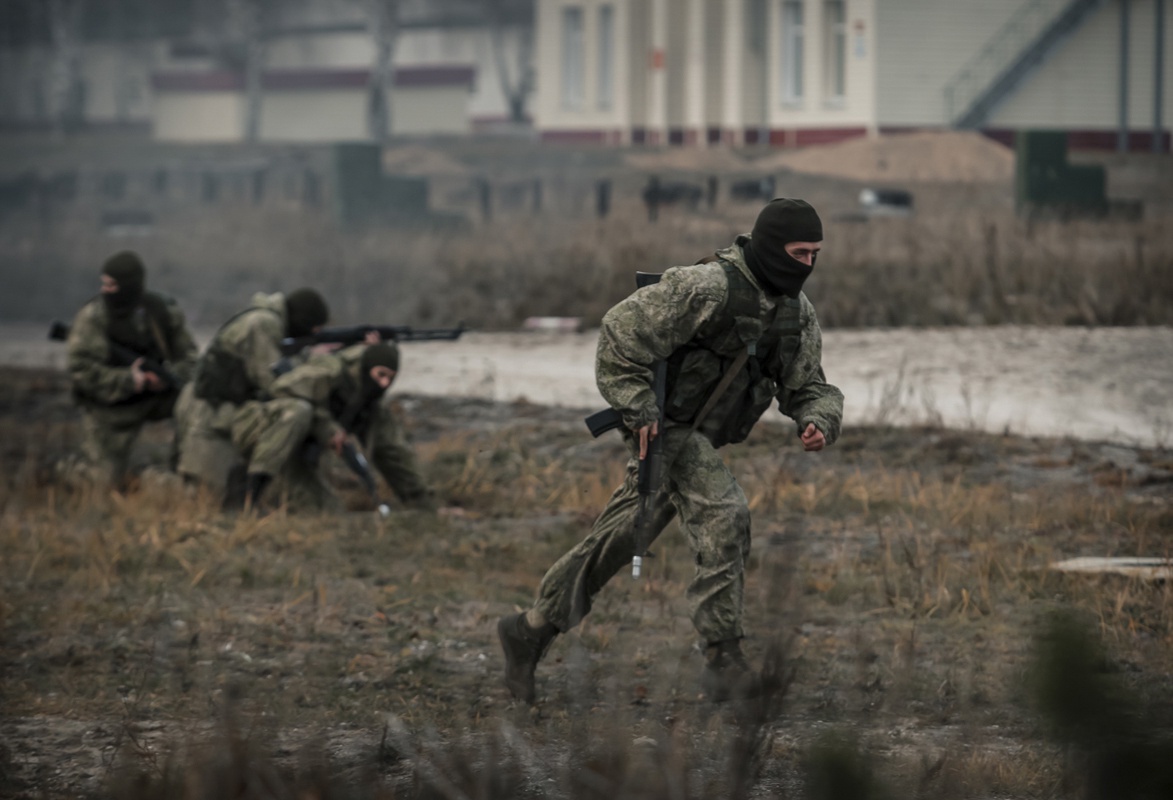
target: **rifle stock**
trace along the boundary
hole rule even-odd
[[[637,480],[639,503],[636,519],[636,547],[632,562],[632,578],[640,578],[643,559],[648,556],[647,548],[656,532],[652,529],[655,516],[655,503],[663,478],[663,412],[666,390],[667,362],[659,361],[654,366],[653,388],[658,412],[657,425],[657,435],[650,440],[645,458],[640,462]]]
[[[108,341],[111,358],[114,366],[130,367],[135,361],[142,360],[141,368],[143,372],[149,372],[154,374],[162,380],[166,386],[178,391],[185,384],[161,362],[143,355],[130,348],[113,341]],[[48,339],[55,341],[67,341],[71,329],[70,325],[59,320],[55,320],[50,325]]]
[[[366,324],[351,326],[325,328],[314,334],[298,337],[287,337],[281,340],[281,349],[284,355],[295,354],[304,348],[320,344],[337,344],[344,347],[362,342],[370,332],[377,332],[383,341],[405,342],[424,341],[452,341],[458,339],[466,329],[462,321],[456,328],[438,329],[415,329],[409,326],[378,325]]]

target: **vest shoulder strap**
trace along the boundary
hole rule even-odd
[[[725,310],[733,317],[758,317],[760,310],[759,291],[738,268],[735,264],[722,259],[720,263],[726,275],[728,284],[728,296]]]

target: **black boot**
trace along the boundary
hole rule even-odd
[[[246,508],[250,508],[255,512],[260,512],[261,508],[260,503],[263,494],[266,488],[272,481],[272,476],[267,473],[249,473],[247,477],[246,494]]]
[[[749,699],[761,694],[761,678],[750,666],[741,650],[738,638],[708,644],[704,652],[706,663],[701,676],[701,685],[703,693],[712,702],[725,702],[731,699]]]
[[[247,493],[247,485],[248,481],[247,468],[244,464],[238,463],[232,467],[227,476],[224,497],[222,503],[222,510],[226,512],[234,512],[242,510],[245,504]]]
[[[497,629],[504,653],[506,665],[505,683],[514,697],[532,706],[536,694],[534,676],[536,667],[553,640],[559,632],[556,627],[548,623],[539,629],[532,628],[526,620],[526,616],[524,612],[499,618]]]

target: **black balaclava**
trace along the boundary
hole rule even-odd
[[[399,355],[396,345],[386,342],[379,343],[367,346],[361,357],[360,364],[361,377],[363,386],[363,394],[368,397],[380,395],[383,391],[373,379],[370,374],[372,369],[377,366],[385,366],[394,371],[398,371]]]
[[[329,313],[327,304],[318,292],[309,288],[300,288],[290,293],[285,300],[287,319],[287,335],[291,337],[298,337],[307,336],[313,333],[314,328],[324,325],[329,321]]]
[[[378,400],[385,390],[376,383],[370,373],[375,366],[385,366],[398,371],[399,357],[397,346],[387,342],[381,342],[365,347],[359,362],[360,382],[359,392],[350,399],[343,411],[340,421],[345,430],[353,432],[358,421],[370,404]]]
[[[108,258],[102,268],[102,273],[114,279],[118,285],[118,291],[111,293],[103,293],[102,297],[110,314],[117,317],[127,316],[140,304],[145,291],[145,268],[139,256],[131,251],[122,251]]]
[[[798,199],[776,198],[766,205],[755,222],[750,239],[743,248],[747,265],[766,293],[772,296],[797,297],[805,280],[813,270],[813,263],[809,266],[799,261],[786,252],[785,245],[794,242],[821,242],[823,238],[821,221],[814,209],[806,202]]]

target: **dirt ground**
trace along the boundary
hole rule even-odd
[[[228,517],[161,474],[170,434],[166,424],[149,429],[135,458],[142,480],[125,496],[69,491],[54,478],[54,464],[76,446],[79,422],[60,369],[9,365],[0,375],[0,797],[174,797],[178,779],[207,788],[224,775],[289,790],[247,796],[343,796],[446,797],[818,797],[818,763],[847,764],[895,797],[1075,797],[1085,765],[1106,757],[1084,740],[1085,762],[1063,757],[1071,742],[1051,732],[1033,673],[1043,622],[1058,609],[1069,609],[1104,647],[1096,673],[1147,710],[1130,717],[1129,736],[1159,743],[1173,731],[1173,597],[1167,584],[1114,576],[1065,576],[1046,569],[1055,559],[1088,555],[1169,556],[1173,521],[1173,453],[1124,441],[1026,437],[940,427],[849,425],[835,448],[805,455],[776,427],[764,426],[727,454],[754,512],[754,545],[745,595],[750,659],[794,679],[748,723],[744,709],[711,706],[696,691],[701,660],[684,601],[691,557],[675,525],[657,542],[650,575],[638,582],[619,574],[603,592],[584,624],[556,642],[538,672],[539,705],[530,710],[509,700],[493,625],[500,615],[527,605],[546,566],[585,534],[622,472],[623,450],[617,435],[590,440],[576,397],[516,399],[512,367],[487,360],[491,344],[471,335],[459,369],[472,397],[438,396],[397,386],[406,427],[445,508],[437,515],[401,510],[380,521],[354,480],[334,464],[332,477],[353,511],[335,516]],[[549,345],[533,340],[525,361],[551,393],[573,379],[534,357]],[[1122,363],[1116,333],[1081,340],[1080,351]],[[860,332],[850,348],[881,370],[880,345]],[[423,345],[404,354],[422,376],[440,363]],[[852,742],[848,761],[826,761],[827,742]],[[308,792],[322,774],[355,794]],[[1022,347],[1049,334],[1021,332]]]

